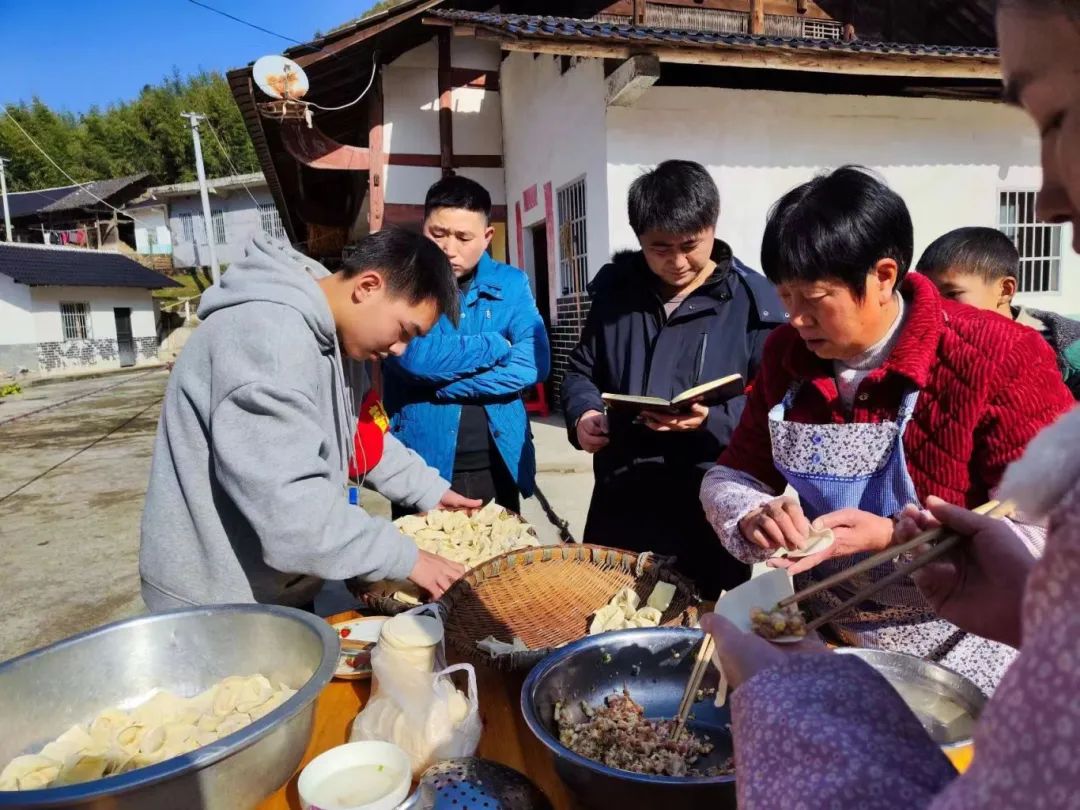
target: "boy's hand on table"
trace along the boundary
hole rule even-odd
[[[606,415],[596,410],[585,411],[578,421],[576,427],[578,442],[582,449],[591,454],[597,453],[610,443],[608,421]]]
[[[471,509],[480,508],[484,505],[482,500],[467,498],[457,493],[453,490],[449,488],[443,496],[438,505],[442,509]]]
[[[699,430],[705,423],[709,414],[708,408],[700,403],[696,403],[691,406],[690,412],[674,414],[647,410],[642,411],[640,417],[642,423],[648,428],[657,432],[685,432]]]
[[[420,550],[418,559],[409,577],[412,582],[429,592],[434,599],[440,598],[450,586],[466,572],[465,566],[422,550]]]

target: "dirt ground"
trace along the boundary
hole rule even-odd
[[[163,369],[146,372],[34,386],[0,404],[0,561],[3,620],[0,624],[0,661],[87,629],[143,612],[138,579],[139,528],[160,404],[169,375]],[[533,421],[538,460],[538,481],[561,516],[568,520],[575,537],[580,539],[593,482],[588,457],[570,447],[557,418]],[[316,605],[323,614],[352,607],[353,601],[339,584],[330,584]],[[537,527],[546,542],[555,542],[557,536],[535,498],[523,502],[523,514]],[[372,514],[389,515],[389,505],[377,495],[365,492],[363,504]]]
[[[35,387],[0,406],[0,550],[4,619],[0,626],[0,661],[99,624],[142,612],[138,583],[138,547],[139,525],[160,405],[168,375],[162,370],[143,373]]]

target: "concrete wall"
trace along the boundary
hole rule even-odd
[[[117,368],[121,365],[118,351],[114,308],[130,308],[132,330],[136,345],[138,364],[156,359],[157,341],[153,299],[149,290],[126,288],[35,287],[31,291],[31,305],[41,371],[47,373],[86,368]],[[88,303],[90,307],[90,336],[84,340],[65,340],[60,307],[61,303]]]
[[[383,71],[384,103],[384,145],[389,153],[438,156],[440,152],[438,73],[438,54],[436,41],[432,39],[386,66]],[[500,92],[476,88],[456,88],[452,94],[453,145],[456,155],[501,155],[503,151]],[[385,200],[387,204],[422,205],[429,187],[442,177],[441,168],[431,167],[389,165],[386,169]],[[500,51],[496,44],[455,37],[451,44],[452,67],[499,71]],[[494,206],[505,205],[505,183],[503,170],[499,168],[460,168],[456,173],[477,181],[490,192]]]
[[[128,209],[129,213],[138,219],[135,223],[135,231],[136,251],[141,254],[154,255],[169,255],[172,251],[172,238],[169,228],[167,205],[148,205]]]
[[[538,269],[532,266],[531,239],[522,232],[540,222],[549,224],[549,310],[555,317],[560,284],[557,275],[557,209],[547,205],[545,188],[550,183],[552,200],[557,200],[558,189],[580,179],[585,178],[588,216],[586,241],[590,274],[594,274],[610,258],[608,217],[619,209],[609,207],[607,175],[607,140],[605,136],[605,90],[602,61],[589,59],[576,61],[564,74],[559,57],[512,53],[502,63],[503,116],[507,196],[511,226],[511,260],[521,257],[534,283]],[[514,221],[520,207],[522,231],[518,231]]]
[[[169,199],[169,228],[172,234],[174,266],[181,268],[209,265],[209,253],[203,223],[201,200],[199,193]],[[262,232],[261,220],[257,205],[243,189],[235,191],[213,193],[209,196],[212,211],[220,209],[224,214],[226,237],[225,244],[216,244],[217,260],[222,264],[230,264],[242,257],[246,245],[252,236]],[[273,199],[267,187],[249,187],[259,204],[273,204]],[[194,240],[186,239],[180,218],[182,214],[192,214]]]
[[[7,276],[0,275],[0,374],[18,374],[23,368],[32,372],[38,370],[37,343],[32,307],[31,288],[16,283]]]
[[[611,108],[607,114],[608,187],[612,214],[608,225],[613,250],[637,244],[622,211],[630,183],[645,169],[669,157],[695,160],[707,165],[721,187],[722,203],[719,233],[745,262],[757,267],[766,215],[771,205],[788,190],[820,172],[851,162],[877,169],[908,202],[916,229],[916,258],[933,239],[951,229],[969,225],[997,226],[999,191],[1037,190],[1041,181],[1037,136],[1021,113],[1003,105],[984,102],[819,95],[702,88],[652,87],[633,108]],[[1066,247],[1073,237],[1068,227],[1064,236],[1060,293],[1021,296],[1024,303],[1069,314],[1080,314],[1080,259]]]

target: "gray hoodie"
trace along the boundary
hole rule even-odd
[[[332,313],[316,280],[329,274],[324,267],[283,245],[257,237],[217,285],[203,293],[199,314],[203,322],[188,341],[173,370],[162,408],[142,523],[140,562],[144,601],[152,611],[187,605],[254,601],[291,605],[310,603],[326,578],[402,579],[410,573],[418,556],[417,547],[391,524],[349,504],[347,472],[359,392],[346,384]],[[366,482],[391,500],[420,509],[434,508],[450,485],[388,433],[383,457]],[[362,377],[360,364],[349,363],[349,370]]]

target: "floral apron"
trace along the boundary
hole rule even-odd
[[[805,515],[812,521],[825,514],[849,507],[890,518],[908,504],[920,504],[917,491],[908,471],[902,439],[920,394],[915,388],[904,395],[896,421],[879,423],[805,424],[784,420],[802,384],[797,381],[768,415],[774,465],[799,496]],[[963,633],[950,623],[936,617],[909,577],[888,587],[829,626],[847,644],[899,651],[938,661],[973,680],[983,690],[991,694],[1015,654],[1011,648]],[[894,571],[898,563],[890,561],[805,601],[808,612],[817,616],[849,599],[860,589]],[[801,588],[844,570],[871,555],[864,553],[843,558],[829,559],[798,577]]]

